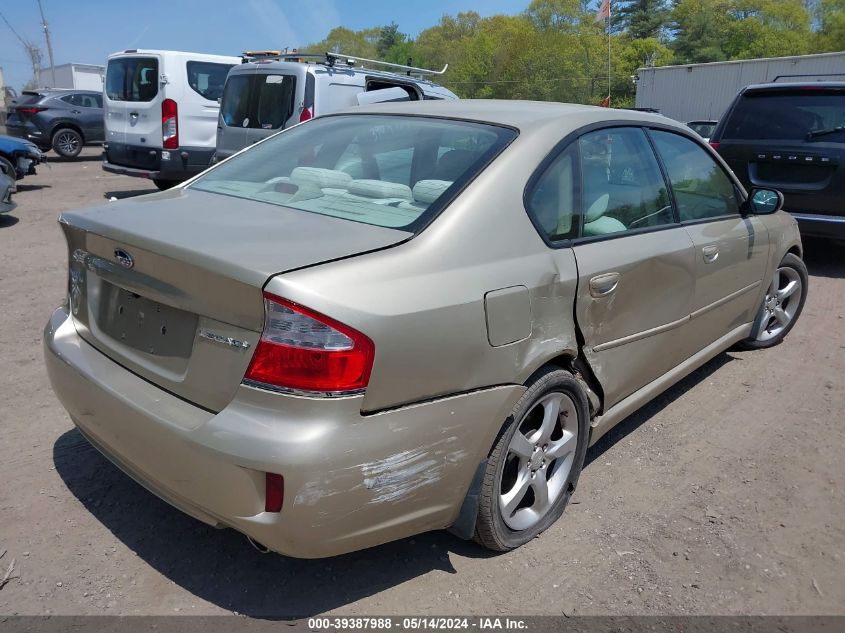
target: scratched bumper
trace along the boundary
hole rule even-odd
[[[80,338],[64,308],[55,311],[44,331],[45,360],[52,387],[79,429],[102,453],[141,484],[176,507],[206,523],[236,528],[276,551],[294,557],[315,558],[349,552],[429,530],[447,527],[455,521],[477,465],[484,459],[501,424],[523,389],[517,386],[499,387],[362,417],[360,410],[362,397],[326,400],[280,395],[242,385],[231,404],[218,414],[207,412],[161,390],[119,366]],[[280,513],[264,513],[264,472],[282,473],[285,480],[284,506]]]

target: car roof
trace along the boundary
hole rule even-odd
[[[399,114],[442,117],[489,123],[511,127],[524,131],[554,128],[560,137],[566,132],[593,123],[609,122],[632,123],[636,125],[653,124],[671,127],[683,132],[689,132],[685,126],[664,116],[645,112],[566,103],[512,100],[473,99],[445,101],[434,100],[373,104],[346,109],[335,114]]]

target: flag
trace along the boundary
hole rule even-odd
[[[600,103],[600,107],[604,107],[606,108],[610,107],[610,95],[607,96],[607,97],[603,99]]]
[[[600,21],[606,18],[609,19],[611,14],[610,9],[610,0],[601,0],[601,3],[595,17],[596,22]]]

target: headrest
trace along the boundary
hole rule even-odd
[[[300,182],[313,184],[321,188],[334,188],[345,189],[352,180],[351,176],[343,171],[312,167],[296,167],[291,174],[291,180]]]
[[[403,184],[377,180],[367,179],[357,179],[351,181],[347,188],[350,194],[371,198],[399,198],[407,200],[413,200],[412,190],[407,186]]]
[[[443,194],[448,187],[452,185],[453,181],[439,180],[420,180],[414,186],[412,191],[413,199],[417,202],[424,204],[429,204],[433,202]]]
[[[592,222],[603,216],[606,213],[609,202],[609,194],[606,193],[601,196],[587,208],[585,218],[585,222]]]

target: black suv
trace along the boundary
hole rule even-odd
[[[104,142],[103,104],[102,94],[93,91],[48,89],[35,91],[24,91],[9,109],[6,125],[8,134],[29,140],[45,151],[51,148],[59,155],[70,158],[77,156],[85,144]]]
[[[779,189],[785,196],[784,208],[797,218],[803,236],[845,239],[845,82],[817,82],[813,83],[764,84],[748,86],[739,93],[716,128],[710,140],[711,144],[726,161],[748,190],[752,186]]]

